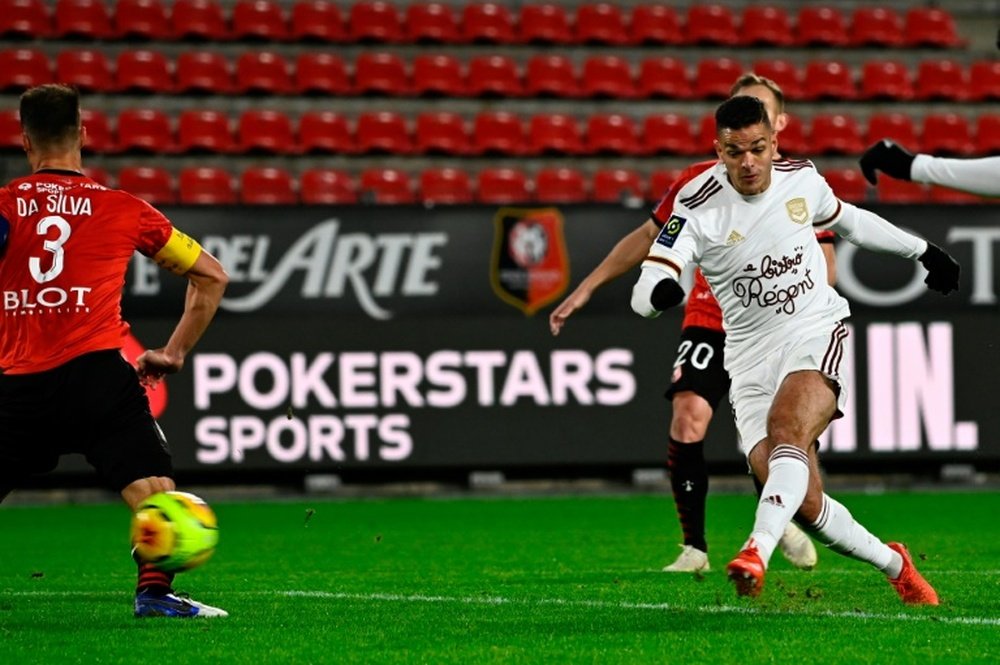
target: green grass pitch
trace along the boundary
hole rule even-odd
[[[708,517],[712,572],[700,577],[661,573],[660,569],[678,553],[679,536],[671,498],[661,495],[333,500],[213,503],[220,520],[221,539],[217,554],[204,568],[178,576],[176,587],[232,613],[228,618],[205,620],[133,619],[130,606],[135,573],[128,554],[126,510],[120,505],[0,506],[0,663],[344,663],[397,662],[456,663],[512,662],[523,663],[982,663],[1000,660],[1000,493],[915,493],[838,496],[874,534],[908,543],[926,577],[936,586],[943,601],[939,608],[903,607],[880,573],[822,549],[818,568],[810,573],[793,569],[776,554],[761,598],[737,599],[722,571],[750,529],[755,502],[748,496],[710,496]]]

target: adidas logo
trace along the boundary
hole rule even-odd
[[[737,244],[746,238],[736,230],[732,230],[726,240],[725,243],[726,246],[733,246]]]
[[[780,495],[771,495],[761,500],[764,503],[768,503],[778,507],[784,508],[784,505],[781,499]]]

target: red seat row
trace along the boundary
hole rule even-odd
[[[834,7],[801,7],[795,16],[778,6],[748,5],[738,14],[727,6],[695,3],[682,15],[667,4],[638,5],[628,15],[616,3],[592,2],[579,5],[575,12],[553,2],[524,3],[515,16],[505,3],[472,1],[459,10],[440,2],[414,2],[405,8],[382,0],[356,0],[346,13],[331,0],[297,0],[287,13],[279,0],[237,0],[229,13],[228,4],[217,0],[175,0],[169,12],[165,0],[117,0],[112,11],[110,0],[57,0],[51,14],[43,0],[0,0],[0,35],[11,36],[104,39],[112,38],[298,41],[416,43],[525,43],[630,45],[653,44],[787,45],[946,47],[962,45],[952,17],[943,9],[912,7],[903,16],[891,8],[861,7],[847,15]]]
[[[174,62],[155,50],[123,50],[111,62],[101,49],[69,49],[59,52],[54,63],[39,49],[16,48],[0,51],[0,90],[17,90],[52,81],[74,84],[85,91],[104,92],[313,95],[469,96],[498,97],[721,98],[727,97],[733,81],[746,70],[743,62],[730,58],[703,58],[693,68],[678,58],[667,56],[645,58],[635,68],[629,60],[615,55],[588,56],[579,68],[567,55],[532,55],[521,68],[509,55],[477,55],[465,63],[448,54],[420,54],[408,63],[394,53],[360,53],[351,65],[338,56],[327,52],[304,52],[291,62],[276,52],[246,51],[232,62],[217,52],[191,51],[180,54]],[[979,101],[1000,99],[1000,60],[979,60],[966,67],[953,59],[923,60],[914,71],[898,60],[870,60],[856,71],[839,60],[812,60],[801,66],[787,59],[761,59],[750,63],[753,70],[778,82],[789,100],[928,100]]]
[[[654,114],[637,120],[626,114],[594,114],[582,120],[571,114],[536,114],[527,119],[508,112],[481,112],[470,120],[453,112],[424,112],[411,120],[393,111],[368,111],[352,119],[332,111],[310,111],[296,120],[279,111],[249,109],[235,118],[216,110],[186,110],[175,119],[156,109],[127,109],[118,114],[115,123],[101,111],[84,110],[83,120],[87,133],[86,149],[91,153],[143,152],[155,154],[327,154],[360,155],[366,154],[471,156],[618,155],[710,155],[715,134],[714,117],[706,114],[697,122],[677,113]],[[919,128],[912,117],[899,113],[872,114],[865,130],[854,116],[836,113],[819,113],[806,124],[793,115],[778,139],[782,151],[789,155],[859,154],[868,143],[888,136],[912,148],[934,154],[1000,154],[1000,114],[983,114],[972,123],[964,116],[953,113],[925,114]],[[0,149],[21,150],[17,110],[0,111]]]
[[[506,168],[488,168],[471,177],[466,170],[449,167],[425,169],[415,178],[405,171],[393,168],[370,168],[356,175],[337,169],[308,169],[297,177],[284,169],[272,167],[250,167],[236,177],[227,170],[215,167],[190,167],[181,170],[177,178],[161,167],[125,167],[118,172],[118,186],[156,205],[183,204],[206,205],[235,204],[262,205],[303,204],[349,205],[363,203],[386,205],[422,203],[426,205],[479,203],[496,205],[532,203],[568,204],[577,203],[622,203],[631,205],[662,196],[679,171],[663,170],[654,172],[646,183],[639,173],[626,169],[606,169],[597,171],[592,178],[573,168],[544,168],[532,176],[518,169]],[[970,203],[999,202],[938,187],[928,187],[882,177],[873,197],[870,189],[856,168],[825,171],[825,177],[839,197],[845,200],[859,202],[872,198],[882,202],[903,203],[939,202],[944,203]],[[110,176],[100,169],[86,169],[89,176],[107,185],[112,185]]]

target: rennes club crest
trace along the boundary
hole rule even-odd
[[[501,299],[530,315],[559,297],[565,290],[568,283],[568,260],[563,231],[563,218],[555,208],[531,209],[502,208],[495,217],[495,238],[491,268],[491,284]]]

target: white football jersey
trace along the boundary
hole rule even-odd
[[[678,192],[672,213],[653,244],[646,262],[664,265],[676,278],[687,263],[697,262],[722,308],[726,342],[726,368],[730,371],[751,364],[764,350],[775,348],[813,328],[832,324],[850,315],[849,303],[827,284],[826,260],[815,237],[814,226],[833,224],[841,214],[841,203],[809,160],[777,160],[773,162],[770,187],[761,194],[744,196],[732,187],[721,162],[697,176]]]

